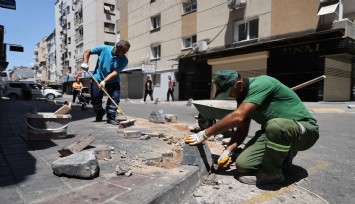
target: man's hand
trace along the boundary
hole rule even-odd
[[[203,143],[208,137],[206,136],[205,131],[201,131],[196,134],[188,135],[187,135],[184,140],[185,140],[185,143],[187,143],[191,145],[195,145]]]
[[[222,168],[228,168],[232,162],[232,158],[231,157],[232,155],[231,151],[228,150],[224,150],[220,157],[219,158],[217,162],[218,163],[218,167],[220,168],[224,167]]]
[[[101,89],[105,88],[106,81],[105,83],[105,81],[101,81],[98,85],[99,88]]]
[[[81,68],[87,72],[89,68],[89,65],[86,63],[82,63],[81,66]]]

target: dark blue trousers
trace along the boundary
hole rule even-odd
[[[104,93],[98,86],[96,82],[93,81],[91,84],[91,90],[92,104],[93,108],[96,113],[97,113],[103,110],[102,104],[102,100]],[[106,83],[105,88],[108,93],[111,97],[116,103],[118,105],[119,105],[120,99],[120,83],[118,82],[115,82],[111,83]],[[106,111],[107,119],[110,120],[114,120],[116,117],[117,109],[114,103],[109,99],[108,99],[106,103]]]

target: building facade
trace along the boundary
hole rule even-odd
[[[60,78],[59,82],[66,84],[71,83],[74,77],[79,77],[85,86],[89,86],[90,80],[86,73],[83,73],[80,64],[82,63],[84,51],[93,47],[104,44],[109,45],[113,45],[117,42],[116,27],[116,23],[118,16],[115,0],[105,0],[101,1],[91,0],[58,0],[55,4],[55,30],[56,52],[56,66],[58,77]],[[89,64],[90,70],[94,70],[96,64],[97,56],[94,55],[90,57]],[[63,86],[64,90],[66,85]]]
[[[56,50],[55,35],[55,31],[53,31],[46,39],[47,44],[46,51],[46,65],[47,77],[47,81],[53,83],[58,82],[59,80],[57,73],[56,64]]]
[[[132,81],[143,81],[145,75],[151,74],[154,82],[154,93],[155,97],[165,98],[167,87],[167,75],[173,75],[178,83],[175,93],[180,100],[195,99],[209,99],[214,97],[214,88],[211,77],[214,72],[223,69],[234,69],[246,77],[252,77],[265,74],[275,77],[288,86],[292,87],[325,74],[325,79],[296,91],[303,101],[345,101],[353,99],[354,74],[355,36],[355,0],[301,0],[297,1],[285,0],[265,0],[261,1],[243,0],[143,0],[133,1],[119,0],[120,16],[117,25],[121,38],[129,40],[132,46],[129,52],[129,58],[130,62],[127,69],[135,80],[128,80],[129,88]],[[139,89],[140,83],[134,88]],[[145,71],[147,66],[152,68]]]

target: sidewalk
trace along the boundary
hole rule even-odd
[[[178,164],[183,143],[179,140],[172,139],[171,135],[181,135],[181,140],[184,135],[182,131],[169,124],[155,124],[142,119],[137,119],[134,126],[126,129],[160,132],[166,133],[166,138],[152,138],[148,140],[140,140],[139,138],[125,139],[122,134],[117,132],[119,127],[110,125],[105,122],[94,122],[93,111],[80,111],[80,106],[74,106],[71,113],[72,119],[68,127],[67,138],[59,140],[32,141],[27,139],[27,128],[25,122],[25,113],[30,112],[33,107],[37,107],[38,112],[53,112],[60,107],[49,102],[37,101],[18,101],[2,100],[0,108],[1,112],[0,125],[1,130],[0,143],[0,192],[1,202],[8,203],[177,203],[193,191],[200,181],[200,175],[197,167],[189,166],[182,166]],[[96,138],[90,146],[103,145],[109,145],[113,147],[115,152],[109,160],[99,160],[100,176],[91,180],[87,180],[55,176],[52,172],[51,164],[60,157],[58,149],[77,137],[83,136],[91,134]],[[132,175],[128,177],[124,175],[116,176],[115,169],[118,164],[128,166],[132,171]]]
[[[195,203],[191,196],[193,192],[195,197],[202,196],[204,201],[214,201],[225,204],[228,199],[234,203],[240,203],[251,198],[258,198],[262,196],[264,203],[282,199],[288,201],[303,201],[302,197],[310,198],[313,203],[322,203],[322,200],[318,199],[294,185],[285,188],[273,193],[239,183],[233,176],[233,171],[220,174],[216,174],[204,181],[196,166],[179,166],[183,144],[183,137],[187,130],[186,125],[177,123],[155,124],[143,119],[136,118],[135,125],[125,129],[132,130],[163,132],[167,136],[163,138],[154,137],[148,140],[141,140],[137,138],[125,139],[119,131],[118,127],[110,125],[104,121],[99,123],[93,122],[94,114],[91,109],[84,111],[80,110],[80,106],[75,104],[71,113],[72,119],[68,128],[67,138],[59,140],[31,141],[27,140],[27,128],[25,122],[25,113],[30,112],[33,107],[37,107],[38,112],[53,112],[61,106],[49,102],[39,101],[19,101],[1,100],[0,105],[0,191],[1,203],[122,203]],[[52,171],[51,164],[61,157],[57,150],[74,139],[91,133],[96,139],[90,146],[107,145],[114,147],[115,154],[111,154],[112,158],[108,160],[99,160],[100,176],[91,180],[87,180],[55,176]],[[326,103],[320,102],[318,103],[305,103],[306,107],[317,113],[343,111],[347,113],[354,113],[354,109],[346,108],[354,102]],[[118,176],[114,173],[117,164],[129,166],[133,173],[128,177],[124,175]],[[161,102],[173,105],[186,105],[187,101],[176,101],[174,102]],[[220,192],[229,192],[227,197],[210,193],[214,190]],[[141,103],[140,100],[132,100],[132,103]]]

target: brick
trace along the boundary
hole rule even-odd
[[[86,147],[90,145],[95,139],[90,133],[89,135],[81,137],[64,146],[62,149],[58,150],[58,151],[62,156],[66,156],[70,155],[74,153],[80,152],[82,150]]]
[[[165,120],[166,122],[177,123],[177,116],[172,114],[166,114],[165,116]]]
[[[110,159],[111,157],[111,148],[109,146],[105,146],[101,145],[93,149],[93,150],[95,153],[97,159],[100,160]]]

